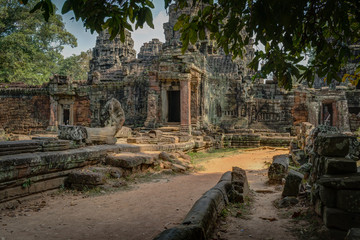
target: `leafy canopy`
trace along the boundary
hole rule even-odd
[[[248,44],[250,37],[254,39],[256,45],[261,44],[265,46],[264,50],[256,50],[255,57],[249,66],[256,70],[261,61],[265,62],[257,76],[263,76],[272,72],[276,77],[280,85],[288,89],[292,87],[292,78],[305,80],[311,85],[316,74],[320,77],[326,77],[329,84],[333,79],[341,81],[341,71],[349,61],[358,61],[359,52],[353,51],[348,45],[360,43],[360,1],[348,0],[220,0],[177,0],[176,4],[178,8],[190,7],[197,11],[193,16],[182,15],[175,26],[176,31],[180,29],[184,52],[187,48],[189,43],[193,44],[198,40],[204,40],[208,36],[216,41],[219,46],[234,57],[242,56],[244,47]],[[151,10],[154,6],[151,0],[66,0],[62,9],[62,14],[73,10],[76,20],[82,20],[87,28],[99,32],[104,29],[108,29],[113,39],[118,33],[124,41],[124,29],[132,30],[130,23],[135,23],[135,28],[142,27],[145,22],[151,27],[153,27]],[[42,9],[45,18],[49,18],[49,14],[53,13],[52,0],[38,0],[35,8]],[[314,54],[305,66],[300,63],[310,51]],[[356,79],[360,74],[359,63],[353,70],[353,75]],[[164,0],[166,9],[171,4],[171,0]],[[246,31],[246,38],[241,35],[241,31]],[[28,0],[19,0],[26,4]]]
[[[89,50],[85,52],[82,52],[78,55],[73,54],[73,55],[60,61],[59,64],[59,69],[57,73],[61,75],[71,76],[75,81],[81,80],[85,80],[87,79],[87,75],[90,69],[89,68],[89,63],[92,56],[92,52],[93,51]]]
[[[76,46],[76,38],[64,29],[64,25],[60,15],[50,15],[46,23],[42,15],[44,13],[40,10],[36,10],[29,14],[30,9],[33,9],[34,4],[32,0],[27,6],[20,5],[16,0],[0,0],[0,82],[24,82],[30,84],[40,84],[47,81],[51,75],[57,71],[58,67],[58,62],[63,59],[61,52],[63,45],[68,44],[72,46]]]

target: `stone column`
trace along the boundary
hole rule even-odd
[[[157,77],[157,73],[153,71],[149,71],[149,91],[147,101],[147,117],[145,123],[144,122],[145,127],[151,128],[155,128],[159,121],[159,99],[160,89],[159,82]]]
[[[58,104],[57,100],[55,100],[53,96],[50,96],[50,114],[49,125],[47,129],[49,131],[57,131],[58,129],[58,123],[57,119],[58,111]]]
[[[181,112],[180,117],[181,118],[180,123],[181,123],[180,130],[182,132],[186,132],[190,134],[191,134],[191,92],[190,77],[185,79],[180,80],[180,108]]]

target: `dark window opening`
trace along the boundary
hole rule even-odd
[[[64,109],[63,112],[63,124],[65,125],[69,125],[70,121],[70,110],[68,109]]]
[[[168,98],[168,122],[180,122],[180,91],[169,91],[167,92]]]
[[[356,115],[360,113],[360,107],[349,107],[349,113],[351,114],[355,114]]]

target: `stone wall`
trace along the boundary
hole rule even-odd
[[[49,124],[50,110],[50,98],[46,89],[44,88],[9,88],[5,89],[3,87],[0,91],[0,128],[3,128],[6,132],[28,134],[40,131],[45,131]]]
[[[74,107],[74,125],[90,126],[91,122],[91,113],[90,108],[91,110],[90,102],[89,98],[86,96],[77,96],[75,100]]]
[[[315,182],[312,189],[312,201],[315,205],[315,210],[323,219],[324,223],[329,230],[333,239],[343,239],[350,228],[360,228],[360,174],[357,169],[356,161],[359,161],[360,144],[355,138],[337,133],[333,134],[329,133],[324,134],[320,133],[315,140],[311,162],[313,165],[310,177]]]
[[[130,79],[126,82],[109,83],[97,85],[92,85],[89,91],[90,106],[91,118],[91,126],[96,127],[100,126],[100,115],[102,107],[104,106],[109,99],[114,98],[120,102],[125,113],[125,125],[143,126],[145,120],[147,116],[147,103],[148,87],[148,83],[147,79]]]
[[[307,122],[308,120],[308,109],[306,105],[307,95],[305,92],[295,91],[294,96],[294,105],[291,111],[293,118],[294,122],[292,123],[295,125],[297,125],[303,122]]]

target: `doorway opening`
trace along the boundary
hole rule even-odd
[[[333,113],[332,104],[330,103],[328,104],[323,104],[323,123],[324,125],[333,126]]]
[[[70,121],[70,109],[63,109],[63,124],[65,125],[69,125]]]
[[[167,91],[168,103],[168,122],[180,122],[180,91]]]

